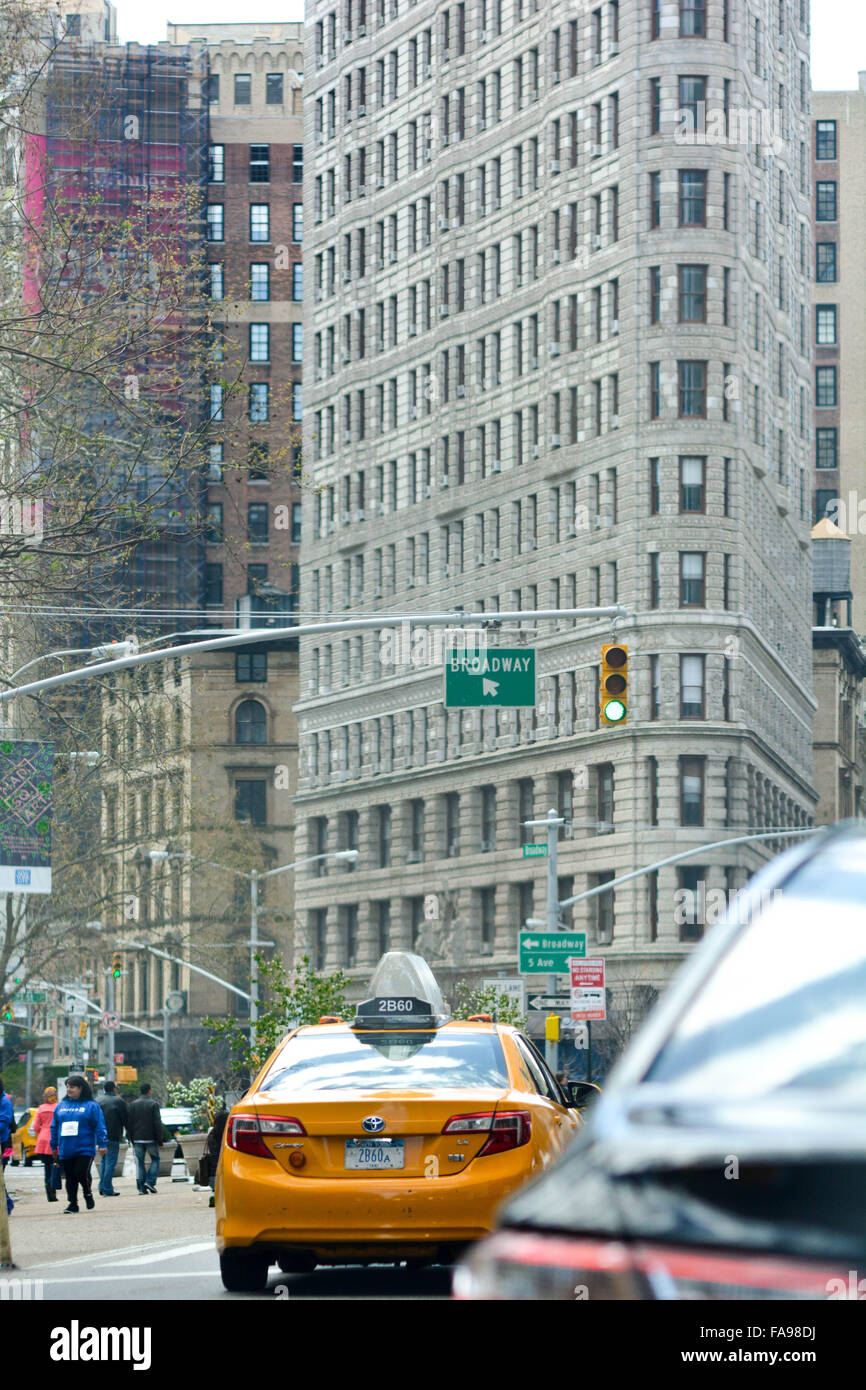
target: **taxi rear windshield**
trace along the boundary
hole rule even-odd
[[[390,1089],[416,1090],[508,1088],[506,1067],[499,1039],[493,1034],[428,1033],[423,1041],[390,1039],[382,1033],[364,1040],[354,1035],[298,1035],[286,1045],[259,1088],[279,1095],[307,1091]]]

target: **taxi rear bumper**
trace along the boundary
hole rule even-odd
[[[428,1178],[364,1177],[363,1181],[294,1177],[277,1164],[224,1149],[216,1186],[217,1249],[221,1253],[228,1249],[329,1252],[379,1255],[393,1249],[408,1256],[481,1239],[494,1229],[498,1207],[532,1175],[529,1150],[524,1148],[475,1160],[463,1173]]]

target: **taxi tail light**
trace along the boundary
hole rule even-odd
[[[477,1157],[498,1153],[522,1146],[529,1142],[531,1133],[531,1117],[529,1111],[498,1112],[494,1117],[490,1136]]]
[[[529,1142],[531,1131],[531,1117],[529,1111],[512,1111],[500,1112],[490,1111],[457,1115],[448,1120],[441,1133],[488,1133],[489,1137],[477,1157],[503,1152],[523,1145]]]
[[[578,1299],[709,1300],[737,1298],[810,1299],[826,1298],[832,1280],[843,1272],[802,1261],[787,1260],[765,1255],[758,1256],[625,1244],[616,1241],[561,1237],[505,1231],[476,1246],[455,1272],[454,1293],[458,1299]]]
[[[301,1122],[293,1117],[277,1116],[238,1115],[230,1117],[227,1128],[226,1143],[228,1147],[249,1155],[271,1158],[275,1157],[265,1144],[265,1136],[271,1137],[285,1134],[304,1135],[306,1132]]]

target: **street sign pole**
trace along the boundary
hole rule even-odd
[[[115,1028],[108,1029],[107,1038],[108,1053],[107,1060],[107,1078],[112,1081],[116,1081],[116,1071],[114,1058],[115,1054]],[[113,1014],[115,1008],[114,988],[115,983],[112,969],[109,968],[107,976],[106,996],[107,1010]]]
[[[28,1037],[28,1045],[26,1053],[25,1096],[25,1104],[29,1108],[31,1103],[32,1087],[32,1062],[33,1050],[31,1044],[32,1039],[30,1038],[32,1015],[32,1006],[29,1001],[26,1005],[26,1025]]]
[[[556,932],[559,927],[558,881],[558,837],[560,820],[557,816],[555,808],[551,808],[548,812],[547,901],[547,927],[549,932]],[[559,1069],[559,1043],[545,1039],[545,1059],[550,1069],[556,1074]],[[557,978],[554,973],[547,977],[548,992],[556,994]]]
[[[592,1081],[592,1049],[591,1022],[587,1021],[586,1025],[587,1033],[587,1081]]]

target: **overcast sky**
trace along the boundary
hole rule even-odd
[[[239,0],[116,0],[118,7],[118,30],[121,41],[134,40],[143,43],[154,43],[166,38],[166,23],[230,22],[236,19],[263,21],[298,21],[303,19],[303,0],[248,0],[246,5]],[[858,84],[858,70],[866,67],[866,6],[851,0],[812,0],[812,53],[813,85],[818,89],[855,88]]]

